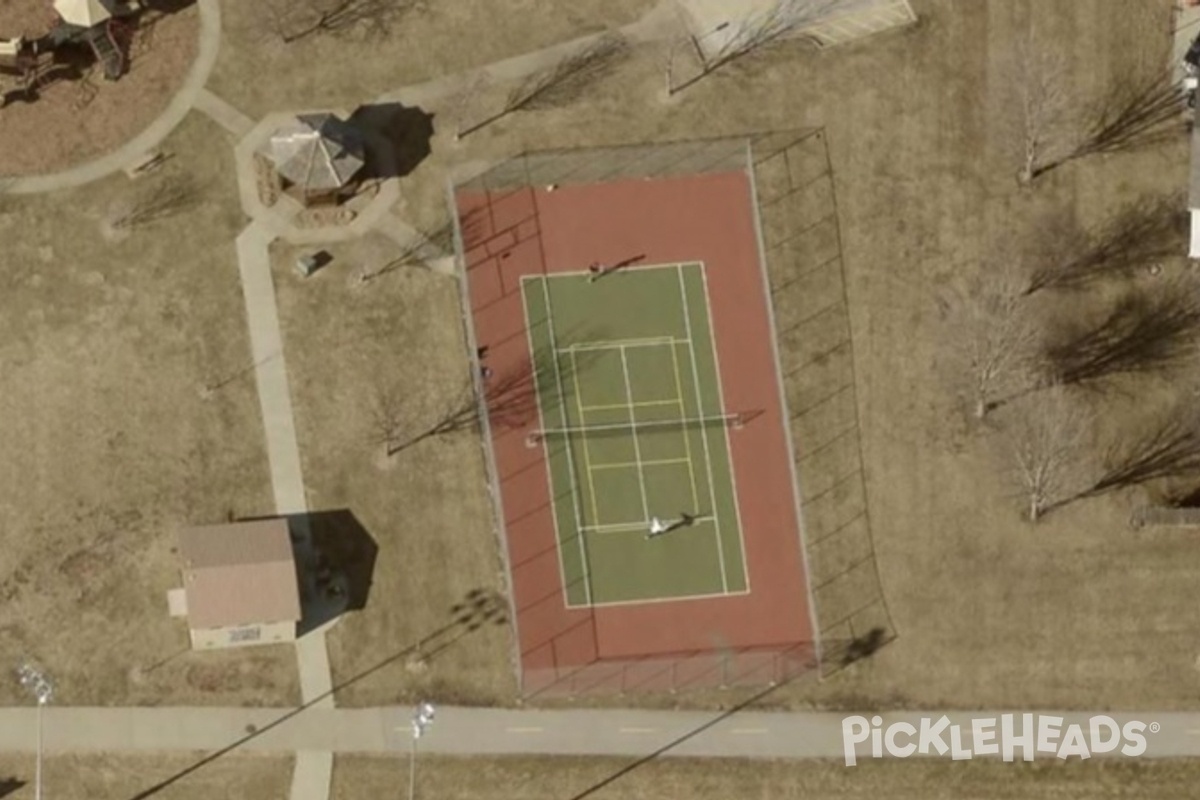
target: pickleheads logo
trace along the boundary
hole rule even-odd
[[[1033,761],[1037,754],[1052,755],[1064,760],[1074,756],[1085,760],[1093,755],[1117,752],[1128,757],[1141,756],[1147,749],[1146,732],[1158,733],[1159,723],[1133,720],[1121,725],[1113,718],[1103,715],[1090,716],[1086,724],[1074,723],[1064,726],[1064,717],[1032,714],[1005,714],[997,718],[972,718],[968,726],[953,723],[944,715],[937,719],[920,718],[918,726],[904,720],[884,726],[882,717],[850,716],[842,720],[842,731],[845,765],[852,766],[858,762],[857,746],[870,741],[871,758],[883,758],[885,753],[890,757],[903,758],[915,755],[949,755],[954,760],[968,760],[976,756],[1000,756],[1007,762],[1014,761],[1018,748],[1024,761]]]

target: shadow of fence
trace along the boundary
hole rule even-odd
[[[656,655],[638,658],[596,660],[588,664],[542,668],[525,668],[522,677],[523,696],[527,699],[560,697],[599,696],[630,693],[671,693],[703,689],[760,687],[784,683],[811,671],[818,667],[814,643],[805,642],[775,647],[744,647]]]
[[[855,365],[833,173],[823,129],[765,134],[752,139],[750,150],[761,234],[775,320],[779,365],[789,412],[811,590],[822,644],[821,668],[826,675],[871,654],[896,636],[879,577],[865,486],[864,463],[857,409]]]

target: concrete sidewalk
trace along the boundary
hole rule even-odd
[[[436,721],[420,742],[420,751],[452,755],[569,755],[643,757],[668,747],[670,756],[803,759],[843,757],[842,725],[843,713],[745,711],[728,716],[707,712],[617,710],[523,710],[438,707]],[[411,707],[394,707],[348,710],[309,709],[153,708],[48,708],[45,712],[45,747],[47,752],[124,751],[202,751],[209,755],[226,750],[305,753],[315,758],[303,771],[305,775],[322,775],[320,759],[327,753],[397,753],[411,746]],[[1109,713],[1121,725],[1137,719],[1148,725],[1146,758],[1200,756],[1200,712]],[[35,708],[0,709],[0,752],[32,752],[35,748]],[[884,726],[904,720],[919,728],[922,717],[935,721],[944,714],[962,728],[962,745],[972,748],[971,719],[999,718],[1001,711],[960,712],[916,711],[881,714]],[[1080,724],[1087,733],[1090,713],[1047,712],[1064,717],[1064,725]],[[870,755],[870,742],[856,748],[864,758]]]

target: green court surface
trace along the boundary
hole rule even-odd
[[[621,269],[590,282],[587,272],[523,277],[522,287],[528,335],[536,373],[540,428],[529,444],[545,448],[567,605],[584,606],[742,593],[748,588],[728,437],[736,435],[737,417],[723,408],[702,264],[691,263]],[[647,538],[654,517],[676,527],[663,535]]]

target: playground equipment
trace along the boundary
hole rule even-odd
[[[123,75],[127,66],[127,45],[134,18],[148,9],[147,4],[138,0],[52,0],[56,21],[47,34],[34,39],[0,39],[0,78],[8,77],[27,98],[32,98],[33,92],[50,74],[56,52],[69,47],[86,46],[91,52],[107,80],[115,81]],[[8,96],[0,85],[0,107]]]
[[[134,16],[143,9],[140,3],[130,3],[123,0],[54,0],[53,6],[60,20],[46,37],[52,48],[74,43],[85,44],[91,49],[98,63],[102,65],[106,80],[116,80],[124,73],[126,65],[126,54],[122,44],[126,19]]]

